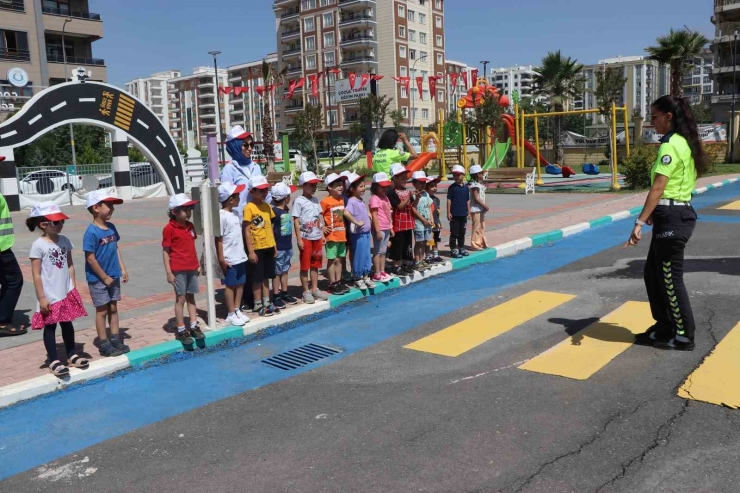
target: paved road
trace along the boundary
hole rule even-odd
[[[734,410],[676,396],[678,388],[740,320],[737,280],[740,262],[735,246],[740,230],[740,212],[718,211],[717,206],[736,199],[740,185],[696,199],[702,221],[688,251],[687,277],[698,327],[696,352],[668,352],[625,344],[625,331],[646,322],[637,315],[645,299],[641,276],[648,244],[623,251],[630,223],[615,223],[515,257],[441,277],[340,311],[260,341],[174,361],[11,408],[0,414],[0,478],[21,472],[0,483],[0,492],[234,491],[391,492],[735,492],[740,481],[740,414]],[[261,358],[311,341],[345,350],[303,371],[278,371],[259,362]],[[586,348],[586,365],[595,364],[595,372],[584,380],[519,369],[551,357],[550,371],[575,372],[578,348]],[[443,344],[417,341],[470,320],[478,321]],[[475,346],[476,334],[511,320],[519,320],[512,329]],[[613,321],[604,332],[583,331],[602,318]],[[454,347],[461,351],[457,357],[433,354]],[[523,302],[527,310],[495,311]],[[403,348],[411,344],[426,345],[427,351]],[[605,354],[624,345],[612,359]],[[557,294],[568,294],[574,298],[561,301]]]

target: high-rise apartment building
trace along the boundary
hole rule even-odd
[[[327,127],[331,118],[338,136],[347,135],[350,124],[359,120],[359,109],[356,101],[341,103],[335,89],[336,80],[345,80],[349,73],[383,75],[383,80],[378,82],[379,94],[393,98],[389,109],[401,111],[408,126],[430,125],[436,121],[436,110],[447,108],[445,85],[441,80],[433,99],[429,91],[428,76],[443,75],[445,71],[444,1],[438,0],[274,0],[277,29],[278,61],[281,66],[288,66],[288,81],[321,74],[321,89],[318,98],[314,98],[307,78],[305,87],[295,90],[292,96],[283,102],[278,121],[281,130],[291,130],[295,124],[295,116],[309,103],[323,105]],[[409,91],[391,77],[411,77]],[[322,76],[332,67],[341,69],[339,75],[329,72],[327,77]],[[418,90],[416,77],[423,77],[422,92]],[[282,87],[275,96],[282,99],[286,92]]]
[[[445,83],[447,96],[446,115],[447,119],[454,119],[458,108],[457,101],[462,97],[466,95],[467,91],[465,83],[463,79],[463,73],[469,82],[469,87],[472,87],[472,71],[475,67],[471,67],[464,63],[451,60],[446,60],[446,78]],[[450,74],[457,74],[457,82],[454,86]]]
[[[229,86],[233,88],[239,87],[247,89],[237,94],[233,91],[228,95],[229,101],[230,125],[241,125],[245,130],[254,134],[257,141],[261,140],[263,108],[263,98],[270,98],[271,118],[275,131],[279,131],[280,122],[275,119],[281,116],[282,101],[269,93],[264,93],[261,98],[255,88],[265,85],[262,72],[263,59],[227,67]],[[273,67],[277,66],[277,55],[273,53],[266,56],[264,61]]]
[[[99,14],[90,12],[87,0],[0,0],[0,93],[10,92],[19,95],[15,102],[18,106],[47,86],[60,83],[72,77],[72,71],[81,66],[90,74],[90,80],[107,81],[107,72],[104,59],[93,58],[92,44],[103,37],[103,23]],[[8,78],[9,72],[14,74],[15,86]],[[65,55],[67,68],[65,73]]]
[[[711,50],[706,48],[701,56],[694,59],[689,62],[689,66],[686,68],[682,82],[684,92],[684,96],[688,98],[691,104],[707,103],[711,103],[711,97],[714,91],[714,82],[712,78],[714,70],[714,59]]]
[[[181,72],[178,70],[170,70],[156,73],[148,77],[135,79],[125,83],[125,90],[140,100],[161,120],[165,127],[169,129],[170,115],[169,106],[168,81],[172,79],[181,77]]]
[[[170,79],[168,83],[170,133],[174,140],[181,142],[187,148],[193,148],[197,145],[205,147],[207,135],[217,133],[218,111],[218,104],[221,109],[221,132],[226,133],[230,127],[229,105],[223,97],[219,96],[218,86],[228,86],[228,72],[224,69],[218,69],[218,78],[213,67],[195,67],[193,74]]]
[[[511,105],[514,105],[512,96],[516,92],[521,99],[528,99],[533,97],[534,78],[536,74],[534,65],[527,65],[525,66],[519,66],[496,68],[490,70],[488,77],[489,83],[499,89],[499,93],[510,96]]]
[[[738,56],[738,50],[740,38],[740,0],[715,0],[712,22],[715,26],[715,36],[710,47],[714,54],[714,62],[713,75],[715,84],[714,89],[714,94],[711,99],[713,109],[714,121],[724,123],[730,121],[730,115],[732,100],[740,100],[740,56]]]

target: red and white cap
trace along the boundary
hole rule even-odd
[[[199,202],[199,201],[191,199],[190,197],[183,193],[174,195],[170,198],[169,202],[169,206],[170,210],[172,210],[181,207],[186,207],[191,206]]]
[[[351,172],[344,178],[347,182],[348,186],[353,184],[365,178],[366,175],[360,175],[356,173],[352,172]]]
[[[230,129],[227,135],[226,140],[228,142],[235,139],[240,139],[242,140],[252,136],[249,132],[245,131],[243,127],[238,124]]]
[[[236,185],[230,182],[222,182],[218,189],[219,197],[219,202],[223,203],[228,200],[231,196],[235,194],[239,194],[246,189],[246,185],[242,184]]]
[[[299,185],[303,186],[305,184],[315,184],[320,183],[321,180],[314,173],[310,171],[306,171],[301,174],[299,178]]]
[[[483,168],[479,165],[478,166],[477,164],[470,167],[469,172],[471,174],[476,174],[481,173],[483,172]]]
[[[380,172],[373,175],[373,183],[377,184],[383,187],[386,187],[391,185],[392,183],[389,178],[387,174],[384,172]]]
[[[465,174],[465,169],[463,166],[459,165],[454,165],[451,171],[453,175],[456,174]]]
[[[86,208],[99,204],[103,202],[117,204],[122,204],[123,200],[119,198],[113,197],[104,190],[96,190],[88,194],[86,201]]]
[[[418,171],[413,172],[412,177],[412,181],[418,181],[424,183],[431,181],[427,177],[424,171],[420,170]]]
[[[43,202],[35,205],[31,210],[30,217],[43,217],[52,221],[65,220],[70,218],[61,211],[58,205],[54,203],[49,201],[50,202]]]
[[[287,197],[298,189],[293,185],[288,185],[282,182],[279,182],[272,186],[271,191],[272,198],[276,200],[281,200]]]
[[[251,189],[261,189],[259,190],[270,188],[270,185],[264,176],[260,175],[251,177]]]
[[[327,187],[331,184],[339,180],[343,180],[343,177],[338,174],[334,173],[330,173],[325,179],[325,184]]]
[[[395,177],[402,173],[408,173],[408,170],[403,165],[399,163],[394,163],[396,164],[393,164],[390,170],[393,177]]]

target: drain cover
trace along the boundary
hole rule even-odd
[[[263,363],[282,370],[291,370],[299,368],[321,360],[342,352],[341,350],[321,345],[311,343],[276,355],[262,360]]]

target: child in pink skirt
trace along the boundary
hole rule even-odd
[[[43,339],[48,358],[50,371],[59,378],[69,374],[69,368],[58,360],[56,348],[56,327],[59,323],[62,328],[62,336],[67,355],[67,365],[83,369],[89,367],[89,362],[75,353],[75,337],[72,321],[88,315],[76,287],[74,267],[71,254],[73,246],[68,238],[60,234],[65,222],[68,218],[53,202],[44,202],[35,206],[26,222],[28,229],[33,232],[38,227],[42,232],[42,236],[33,243],[30,252],[34,285],[38,302],[36,310],[32,318],[32,329],[37,330],[44,329]]]

